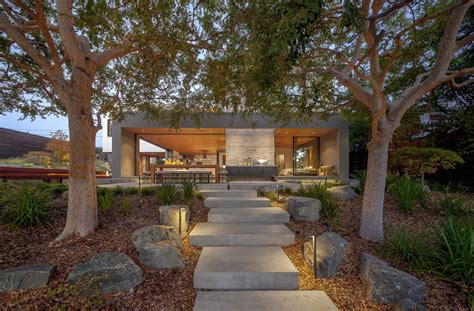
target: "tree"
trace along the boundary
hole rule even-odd
[[[68,136],[62,130],[58,130],[50,133],[52,140],[46,144],[46,149],[52,152],[54,156],[56,161],[60,163],[68,163],[69,159],[70,148],[68,140]]]
[[[198,91],[189,87],[197,80],[203,46],[210,45],[207,39],[214,25],[208,21],[220,19],[208,13],[213,10],[185,1],[76,1],[69,0],[46,1],[1,0],[0,15],[0,67],[2,71],[0,82],[1,113],[17,110],[32,118],[52,114],[67,115],[69,124],[70,152],[68,207],[66,225],[58,240],[62,239],[72,234],[87,235],[98,226],[95,175],[95,138],[97,131],[101,129],[99,115],[107,113],[115,118],[122,118],[132,111],[151,109],[156,112],[177,102],[174,109],[179,112],[185,110],[186,99]]]
[[[456,55],[471,45],[474,38],[470,25],[462,21],[473,4],[473,0],[445,1],[390,1],[378,0],[344,1],[343,6],[334,1],[291,1],[256,3],[251,1],[234,5],[230,10],[235,13],[228,23],[237,30],[226,38],[226,54],[212,62],[208,73],[209,85],[218,100],[235,110],[267,112],[282,120],[298,117],[302,120],[314,113],[341,111],[342,107],[351,112],[352,106],[362,104],[368,112],[371,119],[370,140],[368,144],[368,169],[361,216],[360,236],[368,240],[379,241],[383,239],[383,209],[389,144],[404,115],[424,95],[445,82],[458,89],[467,87],[473,80],[474,67],[458,68],[451,62]],[[219,76],[220,83],[213,82]]]

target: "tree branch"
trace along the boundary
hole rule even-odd
[[[67,53],[71,61],[78,63],[82,63],[84,58],[83,53],[80,48],[80,43],[74,31],[74,19],[72,13],[72,0],[62,0],[56,2],[57,12],[57,17],[59,30],[65,50]]]
[[[28,40],[16,27],[9,22],[7,17],[0,11],[0,28],[17,44],[22,48],[45,73],[45,76],[49,78],[51,77],[51,72],[52,70],[51,65],[47,59],[42,55],[40,53]]]
[[[474,78],[471,78],[461,83],[456,83],[454,79],[448,81],[449,86],[455,89],[459,89],[463,87],[472,83],[474,83]]]
[[[62,62],[57,51],[55,44],[51,35],[49,31],[45,15],[43,6],[40,0],[35,0],[35,4],[37,11],[37,19],[38,25],[44,36],[47,44],[50,49],[51,55],[54,62],[53,66],[57,72],[62,74],[62,71],[60,67]]]
[[[370,93],[366,90],[355,80],[351,77],[344,73],[338,71],[332,68],[328,71],[331,73],[345,86],[350,90],[359,101],[365,105],[370,109],[374,108],[373,107]]]
[[[457,48],[458,49],[459,49],[474,41],[474,34],[471,34],[469,35],[463,39],[460,40],[456,42]]]
[[[122,57],[128,54],[138,50],[137,48],[115,47],[114,47],[95,54],[95,57],[94,57],[98,67],[100,67],[104,66],[110,61],[114,59]]]
[[[375,15],[369,17],[369,19],[373,20],[377,20],[382,19],[390,15],[400,9],[408,5],[414,1],[412,0],[403,0],[393,5],[385,11]]]

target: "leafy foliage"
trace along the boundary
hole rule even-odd
[[[123,197],[120,202],[119,209],[120,212],[124,214],[129,214],[130,210],[130,201],[128,197]]]
[[[4,221],[8,225],[10,229],[15,230],[22,227],[35,226],[47,222],[48,220],[47,196],[43,192],[35,190],[26,184],[24,184],[17,193],[11,195],[11,204],[4,209],[1,216],[3,223]]]
[[[436,229],[435,233],[424,233],[414,234],[410,232],[405,228],[390,231],[387,238],[382,247],[385,252],[391,256],[404,261],[414,270],[422,271],[426,271],[436,276],[451,282],[461,285],[462,288],[466,288],[473,279],[474,257],[474,232],[471,224],[465,223],[448,216],[447,220],[440,228]]]
[[[427,242],[427,234],[414,234],[405,228],[402,228],[397,229],[391,228],[388,233],[386,239],[382,245],[382,250],[391,256],[407,263],[413,270],[426,268],[427,264],[426,257],[430,250],[429,244]]]
[[[140,195],[145,196],[151,195],[155,194],[155,193],[157,189],[156,187],[141,187],[139,190]]]
[[[124,193],[128,195],[135,195],[139,193],[139,188],[135,187],[128,187],[124,189]]]
[[[363,193],[365,187],[365,183],[367,178],[367,171],[365,170],[361,170],[363,171],[357,171],[351,176],[354,178],[358,180],[359,181],[359,185],[358,186],[355,190],[359,193]]]
[[[104,212],[108,212],[112,209],[113,197],[115,193],[114,191],[106,188],[103,188],[103,190],[99,196],[98,194],[98,199],[97,197],[99,209]]]
[[[409,213],[414,211],[416,205],[422,205],[424,204],[428,194],[424,187],[421,183],[406,176],[400,176],[394,183],[391,190],[395,196],[398,200],[400,209],[404,212]]]
[[[443,197],[439,204],[440,204],[441,209],[449,216],[455,216],[461,213],[464,209],[465,203],[462,199],[454,197],[444,196],[446,197]]]
[[[315,183],[308,187],[303,187],[299,189],[296,193],[296,195],[300,196],[313,198],[318,199],[321,203],[322,212],[327,222],[332,226],[336,220],[337,216],[337,201],[330,192],[328,192],[325,186]]]
[[[429,259],[431,271],[441,277],[446,278],[450,281],[468,285],[474,279],[474,232],[472,224],[465,224],[449,216],[446,223],[442,226],[438,233],[436,242],[434,247],[435,251],[429,254]]]
[[[164,183],[163,185],[157,188],[156,195],[157,202],[161,205],[170,205],[176,199],[177,191],[175,185],[170,183]]]
[[[455,152],[437,148],[402,147],[391,154],[391,166],[392,170],[405,173],[411,176],[424,176],[424,174],[431,174],[435,173],[440,169],[453,169],[458,165],[464,163],[463,159]]]
[[[192,201],[195,196],[195,184],[191,181],[184,181],[182,184],[182,188],[183,198],[188,204],[192,203]]]

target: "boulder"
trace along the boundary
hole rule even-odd
[[[123,253],[111,252],[104,252],[94,256],[88,261],[78,264],[72,272],[68,275],[67,280],[69,282],[75,282],[80,281],[95,287],[96,285],[102,294],[125,291],[132,289],[143,282],[143,275],[141,270],[138,265],[136,265],[130,257]]]
[[[339,186],[326,189],[338,200],[346,201],[354,199],[357,195],[355,191],[349,186],[347,185],[343,185],[345,186]]]
[[[159,207],[160,219],[160,224],[169,226],[173,226],[175,228],[175,232],[179,232],[180,228],[179,227],[179,214],[181,209],[181,235],[185,235],[188,230],[189,226],[189,208],[185,205],[165,205]]]
[[[311,198],[293,196],[289,196],[285,201],[286,207],[290,215],[296,220],[313,221],[317,221],[320,216],[319,214],[321,210],[321,203],[319,200]]]
[[[358,189],[359,188],[361,184],[359,180],[357,179],[351,179],[350,178],[349,183],[348,185],[354,189]]]
[[[24,289],[31,289],[40,288],[46,286],[51,276],[55,271],[55,266],[48,264],[34,264],[32,265],[25,265],[17,267],[7,269],[0,271],[0,292],[6,292]]]
[[[415,302],[409,299],[403,299],[394,307],[394,311],[425,311],[426,309],[422,304],[418,303]]]
[[[332,277],[343,262],[345,248],[347,241],[334,232],[325,232],[316,238],[316,272],[318,278],[328,278]],[[313,267],[313,241],[309,241],[304,244],[304,257],[311,270]]]
[[[372,302],[387,304],[396,304],[405,299],[409,299],[416,303],[423,299],[425,292],[425,283],[413,276],[405,272],[392,267],[382,260],[368,253],[361,254],[361,262],[359,274],[362,281],[367,288],[368,295]]]
[[[181,257],[181,253],[180,251],[183,247],[182,241],[179,235],[177,234],[172,226],[152,225],[136,230],[132,235],[132,241],[138,253],[141,262],[147,267],[156,269],[177,267],[180,268],[184,268],[185,263]]]

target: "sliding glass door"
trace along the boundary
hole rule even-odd
[[[293,137],[293,175],[318,175],[319,171],[320,163],[320,137]]]

